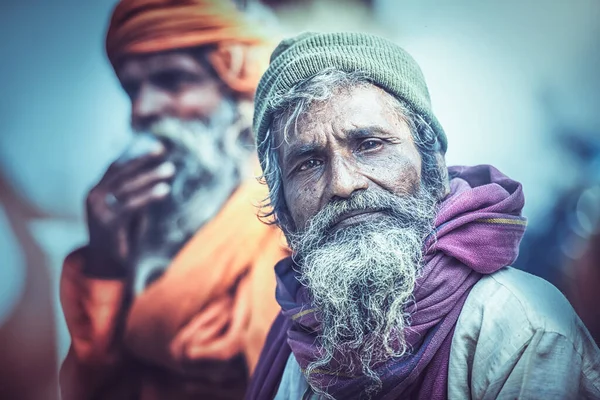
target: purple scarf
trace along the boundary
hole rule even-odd
[[[435,231],[425,243],[425,265],[414,290],[415,304],[406,311],[411,314],[411,328],[405,332],[407,342],[412,351],[409,355],[389,360],[375,368],[384,385],[376,397],[383,399],[412,398],[417,399],[446,399],[450,348],[454,329],[464,303],[470,290],[484,274],[490,274],[512,263],[518,255],[518,247],[526,226],[526,220],[521,215],[524,200],[521,185],[505,176],[493,167],[482,165],[473,167],[449,167],[451,193],[440,205],[435,221]],[[247,394],[246,399],[272,399],[276,392],[289,355],[293,352],[302,370],[318,356],[318,340],[319,325],[305,288],[298,283],[292,261],[288,257],[276,266],[277,280],[277,299],[282,308],[282,313],[273,324]],[[338,399],[357,398],[364,387],[371,383],[366,377],[329,373],[327,368],[321,368],[310,377],[329,393]]]

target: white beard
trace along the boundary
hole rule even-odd
[[[165,201],[149,206],[142,218],[134,245],[135,256],[132,262],[135,266],[134,291],[137,295],[144,290],[146,286],[161,275],[171,262],[174,256],[188,240],[192,236],[221,210],[225,203],[247,173],[244,171],[253,147],[240,139],[241,133],[247,126],[237,115],[234,103],[225,101],[218,111],[213,115],[208,123],[200,121],[186,121],[170,118],[159,121],[151,127],[150,134],[170,145],[168,159],[176,165],[176,174],[171,184],[171,194]]]
[[[387,192],[368,191],[356,193],[351,199],[330,204],[314,217],[303,232],[290,235],[290,243],[296,255],[301,271],[301,282],[308,288],[313,304],[319,311],[322,325],[321,340],[324,356],[307,367],[306,376],[310,377],[311,371],[328,364],[334,357],[343,366],[345,374],[363,374],[372,378],[375,385],[368,390],[375,391],[380,387],[380,380],[372,369],[373,364],[404,355],[408,350],[403,331],[409,326],[409,315],[405,314],[406,305],[411,301],[415,283],[422,263],[423,242],[432,229],[436,210],[434,197],[423,189],[414,197],[399,197]],[[329,234],[328,230],[339,215],[351,210],[375,207],[385,210],[385,215],[376,221],[348,227]]]

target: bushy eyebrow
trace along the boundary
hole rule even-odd
[[[346,138],[350,140],[362,139],[375,136],[397,136],[388,130],[380,126],[374,126],[370,126],[358,128],[350,129],[345,131]]]
[[[310,155],[319,153],[323,151],[323,146],[315,141],[310,143],[305,143],[296,145],[292,145],[286,155],[285,160],[288,162],[292,162],[298,159],[300,159]]]

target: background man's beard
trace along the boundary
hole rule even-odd
[[[346,374],[363,374],[373,378],[374,385],[369,390],[377,390],[380,386],[380,380],[373,371],[374,364],[402,355],[408,350],[403,331],[408,325],[409,317],[405,312],[406,306],[411,300],[416,279],[421,265],[423,241],[432,230],[436,209],[436,200],[426,189],[420,189],[416,196],[400,197],[384,191],[368,191],[358,192],[349,199],[330,203],[313,218],[306,229],[288,237],[301,269],[301,281],[309,290],[314,306],[319,310],[322,326],[321,338],[323,356],[310,364],[306,371],[306,376],[310,377],[311,371],[328,364],[335,358],[335,364]],[[350,210],[376,209],[384,211],[384,215],[376,221],[352,226],[330,233],[331,228],[340,216]]]
[[[136,293],[143,291],[147,284],[156,279],[169,264],[174,256],[191,236],[218,213],[239,184],[253,147],[239,138],[246,127],[239,119],[233,102],[225,101],[208,122],[197,120],[185,121],[172,118],[163,119],[152,126],[148,132],[167,144],[168,152],[167,159],[176,165],[176,174],[171,184],[171,195],[163,201],[149,206],[140,219],[140,224],[133,248],[135,252],[133,263],[136,270],[133,284]]]

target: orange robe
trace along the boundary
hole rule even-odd
[[[69,255],[65,261],[61,278],[60,296],[67,324],[72,337],[72,345],[61,370],[61,386],[64,400],[137,398],[141,399],[242,398],[247,377],[254,369],[270,326],[279,309],[274,297],[275,285],[274,264],[289,254],[282,235],[277,228],[263,224],[256,215],[256,204],[267,195],[264,187],[253,181],[241,185],[217,216],[203,227],[183,248],[163,275],[135,299],[131,299],[127,281],[88,278],[82,274],[83,257],[81,249]]]

